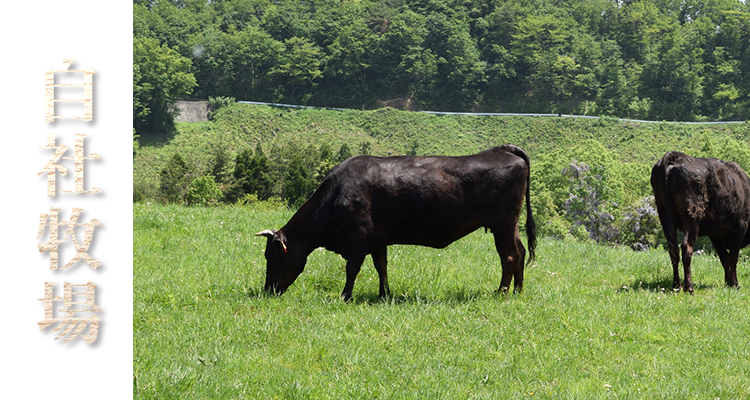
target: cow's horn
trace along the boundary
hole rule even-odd
[[[273,231],[269,230],[264,230],[264,231],[253,234],[256,236],[264,236],[269,238],[273,237],[274,233]]]

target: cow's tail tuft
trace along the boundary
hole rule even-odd
[[[527,167],[527,172],[526,191],[525,195],[527,216],[525,225],[527,237],[527,244],[529,252],[529,258],[527,261],[526,265],[529,265],[535,258],[535,250],[537,243],[535,222],[533,216],[530,201],[530,162],[527,153],[522,149],[514,145],[505,145],[504,147],[513,154],[523,159]]]

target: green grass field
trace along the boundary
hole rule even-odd
[[[522,295],[497,296],[501,266],[490,235],[480,230],[442,250],[402,245],[389,247],[389,276],[392,298],[378,299],[378,277],[368,257],[354,288],[353,303],[344,303],[339,297],[345,281],[344,260],[322,248],[313,252],[303,273],[282,297],[268,297],[261,292],[265,276],[264,238],[254,237],[253,232],[282,226],[293,212],[236,207],[204,208],[135,204],[134,209],[134,398],[320,399],[466,399],[545,398],[744,399],[750,395],[750,267],[746,258],[737,266],[741,290],[725,289],[720,261],[708,253],[693,258],[695,296],[672,292],[668,254],[663,250],[640,252],[572,241],[540,240],[535,263],[527,268]]]

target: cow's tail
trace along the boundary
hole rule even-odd
[[[527,237],[527,244],[529,252],[529,258],[526,264],[529,265],[535,258],[535,250],[537,243],[535,222],[533,216],[530,201],[530,162],[527,153],[519,147],[512,145],[505,145],[506,149],[515,155],[523,159],[527,167],[527,177],[525,199],[526,197],[526,206],[527,216],[525,226]]]
[[[654,200],[657,207],[657,211],[665,238],[669,244],[676,245],[677,241],[676,228],[673,221],[671,199],[672,199],[669,182],[669,168],[673,162],[674,154],[668,153],[665,157],[658,161],[652,169],[650,182],[655,196]]]

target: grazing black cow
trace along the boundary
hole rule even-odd
[[[502,265],[501,291],[506,291],[515,276],[514,291],[522,290],[525,250],[519,236],[518,225],[525,196],[527,213],[526,228],[531,263],[536,245],[535,226],[529,202],[530,173],[528,156],[521,148],[506,144],[474,155],[458,157],[434,156],[352,157],[333,168],[310,199],[303,205],[284,227],[277,231],[267,230],[255,235],[268,237],[265,255],[267,262],[265,291],[281,294],[291,285],[303,270],[308,256],[315,248],[324,247],[346,258],[346,283],[341,297],[350,300],[356,277],[367,254],[371,254],[380,280],[379,296],[389,295],[387,275],[387,245],[410,244],[443,248],[481,227],[491,228]]]
[[[749,244],[748,227],[750,223],[750,178],[736,163],[723,161],[715,158],[695,158],[673,151],[668,153],[652,168],[651,181],[659,218],[669,246],[669,252],[673,269],[673,289],[693,292],[691,261],[694,245],[698,236],[708,236],[718,254],[724,269],[726,284],[731,287],[738,287],[736,268],[740,249]],[[677,243],[676,228],[685,233],[681,245],[685,282],[681,285],[678,268],[679,260],[679,251]]]

